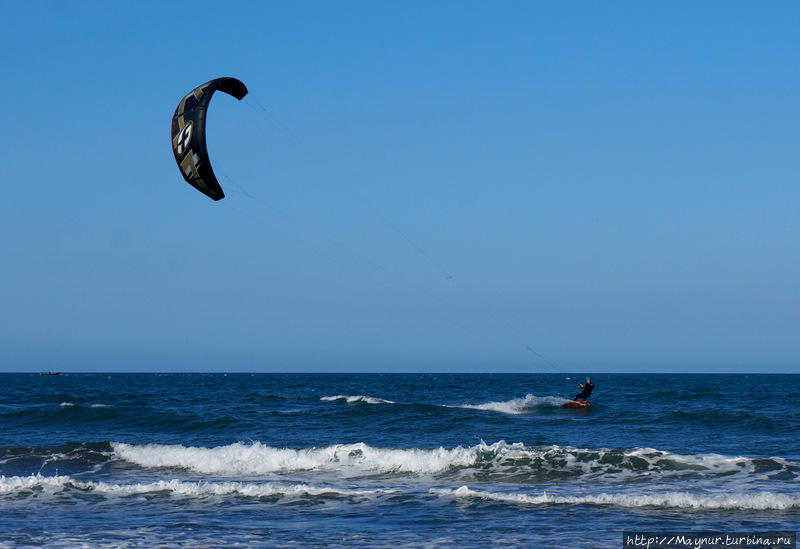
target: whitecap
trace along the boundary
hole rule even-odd
[[[767,480],[779,470],[797,476],[800,472],[800,463],[778,458],[757,458],[724,456],[719,454],[678,454],[649,448],[625,450],[613,449],[589,449],[555,446],[530,447],[523,444],[500,441],[493,444],[480,443],[474,446],[447,448],[388,448],[372,446],[363,442],[297,449],[272,447],[259,442],[247,443],[240,442],[211,448],[156,444],[135,445],[117,442],[110,443],[117,458],[145,467],[171,467],[182,468],[205,474],[240,475],[265,475],[309,471],[335,472],[347,476],[378,473],[389,474],[394,473],[428,475],[455,474],[462,478],[478,476],[499,479],[507,477],[547,480],[554,478],[582,478],[614,483],[642,479],[653,482],[659,479],[684,478],[712,479],[722,477],[749,480],[760,478]],[[769,461],[771,465],[762,472],[757,463]]]
[[[344,400],[348,403],[364,402],[370,404],[395,404],[395,401],[387,400],[380,398],[361,395],[337,395],[333,396],[324,396],[319,399],[322,401],[331,401]]]
[[[0,494],[11,494],[32,491],[40,491],[54,493],[62,490],[65,485],[70,481],[70,477],[66,476],[45,476],[38,474],[26,476],[0,476]]]
[[[430,474],[441,473],[453,467],[463,467],[473,465],[478,461],[480,448],[487,446],[426,449],[399,449],[374,447],[364,443],[344,444],[303,449],[276,448],[256,442],[251,444],[239,443],[213,448],[153,444],[137,445],[113,442],[112,447],[117,457],[144,467],[179,467],[206,474],[255,475],[301,471],[336,471],[348,474],[371,473],[407,473]]]
[[[171,495],[200,497],[207,496],[236,495],[251,497],[268,497],[272,496],[287,497],[313,496],[364,497],[385,493],[393,493],[395,490],[375,489],[362,490],[327,486],[316,486],[302,483],[298,484],[266,482],[222,482],[186,481],[175,479],[150,482],[123,484],[94,481],[86,481],[74,479],[68,476],[45,476],[37,474],[28,476],[0,477],[0,494],[22,494],[29,492],[59,493],[68,488],[112,496],[127,496],[143,494],[166,493]]]
[[[560,504],[569,505],[610,505],[631,508],[649,507],[686,508],[701,510],[726,509],[753,510],[786,510],[800,507],[800,497],[782,493],[770,492],[750,492],[715,494],[703,494],[675,491],[651,493],[605,493],[575,496],[559,496],[546,493],[536,494],[492,492],[471,489],[465,485],[457,489],[430,489],[431,494],[467,499],[478,499],[526,505]]]

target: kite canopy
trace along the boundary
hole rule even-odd
[[[205,129],[206,112],[212,96],[218,90],[228,94],[240,101],[248,92],[246,86],[237,79],[229,77],[215,79],[199,86],[184,97],[178,105],[172,119],[171,133],[174,156],[186,182],[216,201],[223,198],[224,194],[215,176],[210,163],[206,144]]]

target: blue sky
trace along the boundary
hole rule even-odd
[[[0,90],[0,174],[4,195],[0,205],[0,368],[6,371],[37,370],[406,371],[553,371],[531,348],[561,369],[573,371],[673,371],[796,372],[800,359],[800,33],[800,7],[797,3],[469,2],[118,3],[4,2],[0,7],[4,85]],[[169,119],[179,99],[196,85],[219,76],[236,76],[251,90],[241,103],[223,94],[215,96],[208,114],[208,140],[213,166],[228,197],[216,204],[183,182],[169,147]]]

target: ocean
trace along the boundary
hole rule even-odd
[[[622,531],[797,531],[800,524],[800,375],[591,374],[596,387],[588,409],[566,409],[562,404],[577,393],[574,383],[557,374],[136,374],[65,373],[55,376],[0,373],[0,547],[389,547],[621,547]]]

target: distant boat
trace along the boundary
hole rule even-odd
[[[39,376],[49,376],[60,375],[60,372],[40,372]]]

